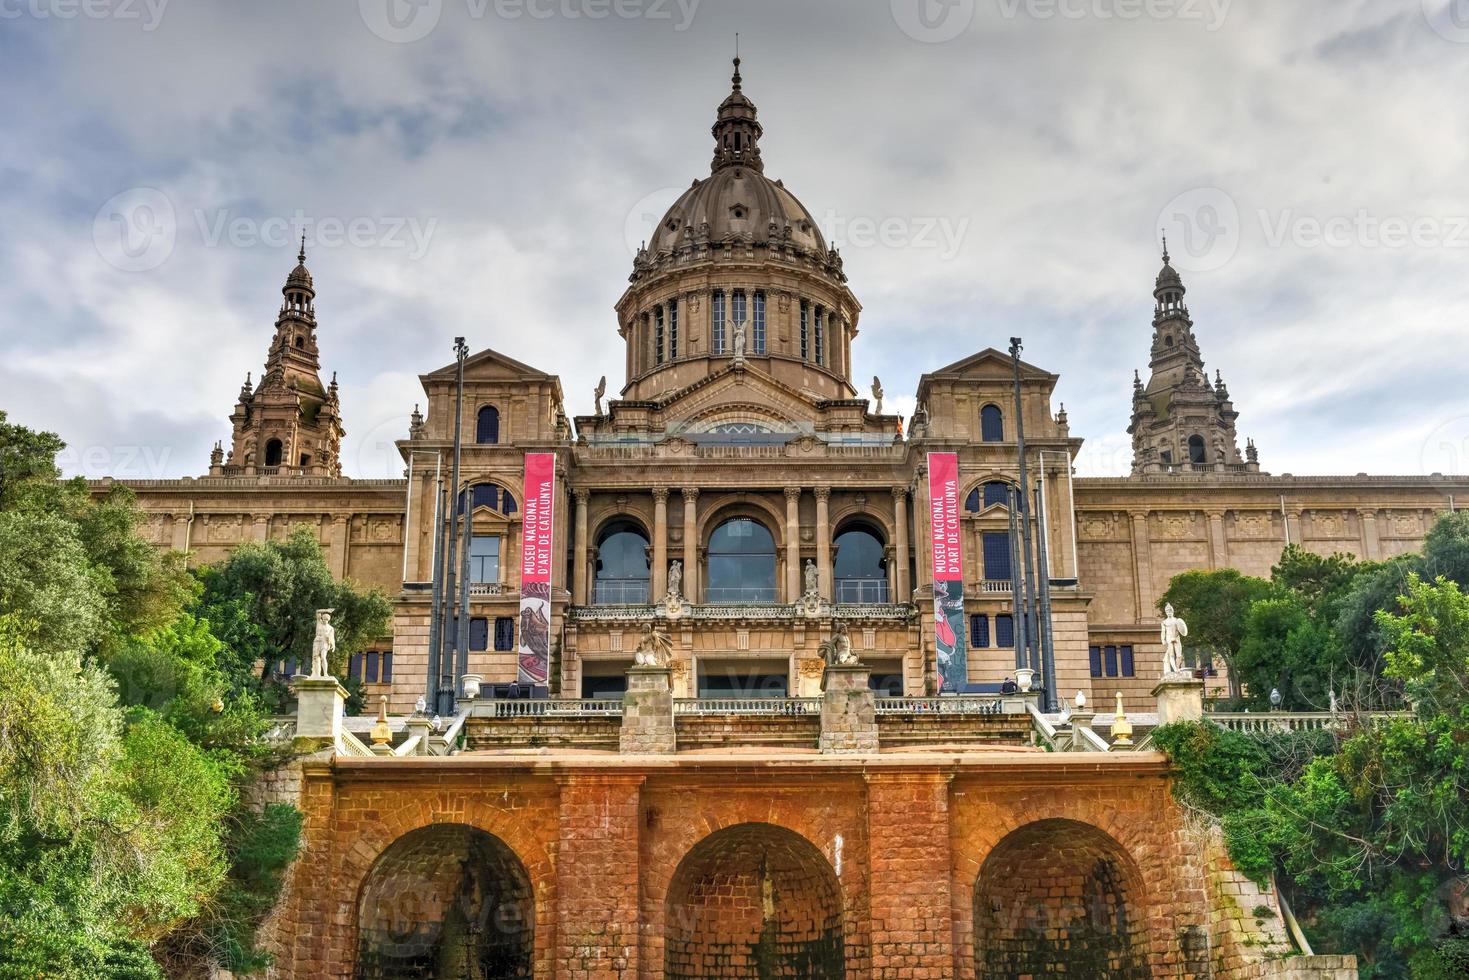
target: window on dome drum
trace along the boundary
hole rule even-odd
[[[763,291],[756,291],[753,298],[753,354],[761,355],[766,354],[765,295]]]
[[[747,311],[746,294],[744,290],[734,290],[731,295],[732,310],[731,315],[731,323],[738,325],[745,324]]]
[[[723,291],[717,290],[712,293],[711,312],[711,353],[717,355],[725,353],[726,344],[725,295]]]
[[[1004,435],[1003,412],[997,405],[986,405],[981,410],[981,441],[989,443],[1004,442]]]
[[[655,307],[654,314],[654,349],[655,365],[661,365],[664,361],[664,315],[661,307]]]
[[[869,528],[858,526],[841,532],[835,539],[836,555],[833,570],[836,599],[837,603],[887,603],[889,599],[886,558],[882,539]]]
[[[495,621],[494,638],[494,650],[502,652],[515,650],[515,621],[513,617],[497,617]]]
[[[806,360],[809,356],[809,302],[803,299],[800,303],[799,324],[799,346],[801,359]]]
[[[814,340],[815,362],[819,365],[824,365],[825,358],[824,328],[825,322],[825,312],[823,308],[818,306],[815,313],[814,324]]]
[[[1010,581],[1012,577],[1012,552],[1010,535],[1008,531],[984,532],[982,536],[982,545],[984,576],[985,581]]]
[[[278,439],[271,439],[266,443],[265,452],[265,466],[278,466],[282,464],[283,450],[282,442]]]
[[[1205,443],[1202,437],[1196,434],[1189,437],[1187,445],[1190,462],[1194,464],[1204,464],[1208,463]]]
[[[1014,620],[1013,615],[1004,614],[995,616],[995,645],[999,648],[1014,648],[1015,642]]]
[[[679,344],[678,315],[678,306],[676,300],[669,300],[667,306],[669,353],[669,359],[674,360],[678,358]]]
[[[970,617],[970,647],[977,649],[984,649],[990,646],[989,616],[982,614],[977,614]]]
[[[750,602],[773,602],[776,598],[776,557],[774,540],[770,532],[756,520],[741,517],[726,521],[715,530],[709,539],[707,568],[706,601],[731,603]]]
[[[629,521],[617,521],[607,527],[598,540],[594,578],[593,599],[596,604],[643,604],[650,600],[650,545],[648,537],[639,526]]]
[[[500,558],[500,536],[474,535],[471,539],[469,553],[469,582],[479,584],[494,584],[499,582]]]
[[[488,404],[478,410],[476,422],[476,444],[495,444],[499,442],[500,430],[500,416],[497,408]]]

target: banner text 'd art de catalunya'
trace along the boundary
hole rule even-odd
[[[546,685],[549,671],[551,620],[550,591],[554,551],[556,455],[552,453],[528,453],[525,458],[523,529],[522,533],[520,581],[521,593],[518,629],[518,679],[522,684]]]
[[[942,691],[962,692],[967,682],[967,653],[965,643],[963,566],[960,525],[958,457],[953,453],[929,453],[928,458],[928,482],[933,569],[936,665]]]

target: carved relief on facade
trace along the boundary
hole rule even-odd
[[[1158,515],[1157,523],[1158,536],[1165,540],[1184,540],[1195,536],[1196,515],[1191,513],[1166,513]]]
[[[1246,539],[1265,539],[1274,535],[1273,516],[1256,512],[1237,513],[1234,522],[1234,531],[1235,537]]]
[[[243,525],[243,518],[239,515],[219,516],[210,517],[208,539],[211,543],[231,543],[240,541],[244,538]]]
[[[1348,523],[1344,514],[1334,511],[1313,511],[1311,515],[1311,520],[1313,536],[1320,538],[1344,538],[1348,536]]]
[[[1422,518],[1418,512],[1399,511],[1391,513],[1389,523],[1392,535],[1399,537],[1416,537],[1424,534]]]
[[[1079,535],[1082,539],[1099,541],[1113,539],[1117,534],[1116,514],[1088,513],[1080,518],[1077,526]]]

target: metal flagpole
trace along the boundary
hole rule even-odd
[[[441,467],[441,454],[435,469],[435,497],[433,530],[431,584],[431,613],[425,703],[435,712],[439,711],[440,656],[442,639],[443,615],[443,555],[444,521],[443,507],[444,485]]]
[[[1040,674],[1039,653],[1033,635],[1037,619],[1033,541],[1029,500],[1029,485],[1023,423],[1023,407],[1021,385],[1020,354],[1023,349],[1020,338],[1012,336],[1009,351],[1011,355],[1014,377],[1015,426],[1019,472],[1020,519],[1023,542],[1026,586],[1025,591],[1025,613],[1022,617],[1021,627],[1030,668]]]
[[[1046,710],[1052,712],[1059,710],[1059,702],[1056,690],[1056,676],[1055,672],[1048,562],[1045,548],[1037,548],[1040,603],[1038,631],[1042,654],[1043,683],[1045,687]],[[1037,515],[1037,532],[1044,543],[1047,534],[1046,519],[1043,507],[1038,504]],[[1040,496],[1041,491],[1037,490],[1035,495]]]
[[[456,554],[457,536],[454,532],[462,498],[460,475],[462,456],[462,434],[464,363],[468,352],[463,336],[455,338],[456,370],[456,388],[453,459],[446,522],[450,529],[447,536],[448,556],[446,575],[447,583],[445,602],[450,611],[454,609],[456,573]],[[441,683],[439,693],[440,702],[439,713],[447,718],[454,715],[458,684],[454,654],[455,646],[445,634],[443,646],[445,655],[441,657],[441,678],[447,673],[448,684]],[[451,617],[446,617],[446,623],[455,622]],[[463,617],[463,610],[458,610],[458,615]]]

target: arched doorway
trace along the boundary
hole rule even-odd
[[[745,823],[713,833],[695,846],[681,861],[671,883],[665,905],[665,977],[669,980],[717,980],[721,978],[800,978],[828,980],[845,976],[841,887],[829,863],[815,846],[794,832],[765,823]]]
[[[379,858],[363,884],[358,911],[357,980],[383,980],[528,978],[532,976],[534,910],[533,893],[525,868],[505,843],[486,832],[462,824],[443,824],[412,831],[394,842]]]
[[[1008,834],[983,862],[974,891],[974,953],[976,978],[1064,977],[1142,980],[1151,976],[1141,880],[1131,860],[1114,839],[1096,827],[1075,821],[1055,819],[1031,823]]]

